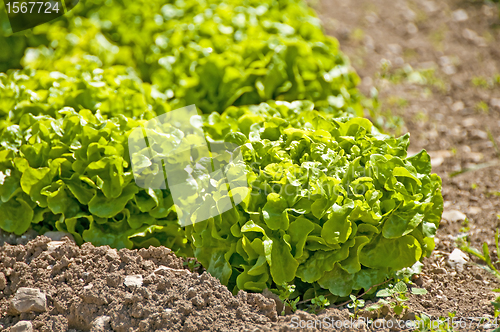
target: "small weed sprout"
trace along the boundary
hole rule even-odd
[[[491,304],[494,308],[494,318],[497,319],[500,315],[500,296],[497,296],[495,299],[495,301],[491,301]],[[500,288],[498,289],[493,289],[493,292],[500,293]]]
[[[282,289],[279,292],[279,297],[281,301],[283,301],[284,305],[281,314],[283,317],[285,314],[285,310],[288,305],[294,313],[297,309],[297,303],[299,302],[300,298],[300,297],[295,298],[294,300],[290,300],[290,296],[295,292],[296,286],[294,285],[289,285],[285,283],[282,285]]]
[[[195,272],[201,265],[196,260],[192,259],[183,262],[183,266],[187,267],[191,272]]]
[[[460,249],[478,258],[486,264],[483,268],[488,271],[495,275],[496,277],[500,279],[500,272],[495,265],[500,263],[499,233],[498,228],[495,237],[495,243],[497,254],[497,261],[493,262],[489,251],[488,244],[484,241],[482,248],[482,253],[478,250],[470,246],[470,243],[466,237],[459,238],[459,245]]]
[[[476,104],[475,108],[478,112],[482,112],[488,114],[489,112],[489,108],[488,104],[483,101],[480,101],[480,102]]]
[[[368,308],[366,309],[369,311],[373,311],[381,309],[385,305],[389,305],[393,310],[396,315],[400,315],[404,312],[405,313],[409,308],[405,302],[409,299],[407,295],[408,291],[408,287],[403,281],[399,281],[396,285],[389,284],[389,287],[384,289],[379,290],[376,294],[377,297],[385,298],[389,298],[388,300],[384,299],[381,299],[376,303]],[[427,294],[427,290],[420,288],[412,288],[411,293],[415,295],[423,295]]]
[[[361,308],[363,308],[365,305],[365,300],[361,299],[359,299],[355,296],[354,295],[350,295],[350,299],[353,301],[347,305],[348,308],[353,309],[353,318],[357,319],[358,318],[358,314]]]
[[[480,88],[487,89],[491,87],[491,85],[486,78],[482,77],[476,77],[472,78],[471,82],[474,87]]]
[[[465,218],[463,222],[462,221],[462,226],[459,231],[461,233],[466,233],[470,231],[470,227],[468,218]]]
[[[320,311],[324,309],[326,309],[324,308],[330,305],[330,304],[329,300],[324,296],[323,295],[319,295],[312,299],[311,302],[314,306],[314,310],[316,311]]]
[[[499,232],[498,228],[495,237],[495,243],[497,260],[493,263],[489,250],[487,242],[483,242],[482,253],[478,250],[470,246],[467,238],[459,238],[460,249],[478,258],[487,265],[482,267],[500,279],[500,272],[496,266],[496,265],[500,264]],[[500,314],[500,295],[495,300],[491,302],[495,310],[494,313],[496,319]],[[493,289],[493,293],[494,292],[500,293],[500,288],[498,289]],[[500,215],[496,216],[500,219]]]

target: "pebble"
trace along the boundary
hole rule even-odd
[[[412,10],[408,8],[407,7],[403,13],[403,17],[404,15],[405,19],[412,22],[415,21],[417,16],[415,12]]]
[[[437,167],[441,166],[444,162],[444,158],[440,157],[435,157],[431,159],[431,166],[433,167]]]
[[[453,63],[451,59],[449,58],[451,57],[445,56],[441,56],[439,59],[439,64],[444,67],[445,66],[453,65]]]
[[[193,298],[195,295],[196,297],[197,292],[195,288],[191,287],[190,287],[187,292],[186,295],[188,299]]]
[[[482,209],[478,207],[469,207],[468,212],[469,214],[474,215],[478,214],[482,212]]]
[[[471,138],[474,139],[484,139],[482,140],[488,139],[488,134],[486,132],[481,130],[476,129],[471,131]]]
[[[462,121],[462,126],[465,127],[470,127],[474,126],[478,124],[478,121],[474,118],[467,118]],[[469,151],[467,152],[470,152],[470,148],[469,146]]]
[[[468,20],[468,15],[466,11],[462,9],[458,9],[460,10],[457,10],[452,13],[452,17],[454,21],[459,22],[463,22]]]
[[[465,214],[457,210],[445,210],[442,215],[442,219],[444,219],[450,222],[455,222],[464,221],[467,217]]]
[[[413,23],[408,23],[407,26],[407,32],[410,34],[415,34],[419,31],[418,30],[417,26]]]
[[[20,287],[16,292],[15,296],[10,300],[10,311],[15,314],[19,314],[25,312],[44,312],[47,310],[47,306],[46,295],[38,289],[34,288]]]
[[[453,75],[457,73],[457,70],[455,66],[451,65],[447,65],[442,68],[442,69],[445,74],[449,75]]]
[[[20,321],[11,327],[10,330],[12,332],[32,332],[33,330],[32,324],[31,321],[21,320],[23,321]]]
[[[473,42],[478,46],[482,47],[486,47],[487,45],[483,37],[479,36],[475,31],[468,29],[464,29],[462,33],[462,36],[466,39]]]
[[[375,46],[374,41],[372,37],[368,35],[366,35],[363,41],[365,48],[368,52],[373,52],[375,50]]]
[[[435,268],[430,272],[437,274],[447,274],[447,273],[446,269],[442,268]]]
[[[47,243],[47,251],[50,253],[52,253],[58,248],[66,242],[64,241],[49,241],[51,242]]]
[[[364,77],[362,81],[362,85],[366,87],[371,87],[373,84],[373,79],[371,77],[367,76],[365,77]]]
[[[96,332],[105,331],[109,329],[109,325],[112,317],[103,315],[98,317],[93,320],[91,325],[92,325],[91,331],[94,332]]]
[[[365,16],[366,21],[367,21],[372,24],[377,24],[375,23],[379,22],[379,18],[376,13],[374,13],[372,12]]]
[[[143,283],[143,279],[142,275],[130,275],[125,277],[124,284],[127,287],[141,287]]]
[[[431,1],[423,1],[421,2],[427,12],[432,13],[436,12],[439,9],[435,2]]]
[[[390,52],[396,55],[398,55],[402,54],[403,50],[403,48],[398,44],[388,44],[387,46]]]
[[[466,264],[469,259],[468,255],[463,252],[459,249],[455,248],[449,256],[447,262],[447,264],[451,267],[460,271],[463,270],[463,266]]]
[[[175,269],[168,267],[161,265],[163,266],[159,266],[155,271],[154,269],[153,273],[161,275],[168,271],[175,273],[178,273],[182,275],[188,275],[192,273],[189,270],[185,269]]]
[[[500,98],[492,98],[490,102],[490,103],[493,108],[497,108],[500,109]]]
[[[113,248],[109,248],[111,249],[108,249],[105,256],[109,261],[118,260],[120,259],[120,255],[119,257],[117,250]]]
[[[451,107],[452,110],[456,112],[458,112],[464,109],[465,107],[464,103],[462,101],[458,101],[454,103],[453,104]]]
[[[398,57],[394,60],[394,64],[397,66],[403,66],[404,64],[405,63],[403,58],[402,57]]]

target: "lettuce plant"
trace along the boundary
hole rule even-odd
[[[120,114],[132,118],[149,119],[170,110],[166,97],[149,84],[143,83],[131,70],[121,66],[114,66],[106,69],[94,68],[88,68],[88,70],[73,70],[66,74],[54,71],[33,70],[12,71],[6,74],[0,72],[0,130],[13,124],[18,124],[22,116],[27,113],[35,115],[48,115],[54,118],[62,117],[58,111],[65,107],[71,107],[77,111],[87,109],[94,113],[98,113],[105,118],[112,117]]]
[[[127,146],[127,134],[147,119],[165,111],[166,104],[161,96],[151,97],[150,86],[141,82],[137,77],[128,74],[124,68],[118,67],[86,73],[76,77],[70,77],[57,72],[33,71],[11,72],[9,76],[0,73],[0,90],[5,97],[0,103],[0,198],[0,227],[6,231],[22,235],[30,226],[41,232],[49,230],[60,230],[72,233],[79,244],[88,240],[97,245],[109,244],[114,247],[128,248],[162,244],[171,248],[181,255],[193,255],[183,230],[179,227],[168,192],[142,190],[136,186],[131,172]],[[154,198],[151,205],[151,194]]]
[[[104,68],[113,65],[122,65],[134,68],[143,81],[150,82],[167,95],[173,108],[196,104],[204,113],[221,112],[231,105],[257,104],[271,100],[312,100],[319,107],[338,115],[346,113],[362,115],[363,111],[357,86],[359,78],[351,68],[347,58],[339,51],[338,41],[324,34],[319,20],[304,2],[295,0],[273,1],[212,0],[208,1],[90,1],[83,4],[56,22],[38,27],[32,33],[47,37],[47,43],[37,48],[28,48],[22,62],[24,68],[55,70],[65,73],[74,69],[74,65]],[[10,37],[2,41],[12,43]]]
[[[242,195],[241,204],[213,218],[181,228],[169,190],[140,189],[134,182],[128,152],[128,134],[146,120],[119,115],[111,117],[80,107],[78,111],[68,105],[50,115],[32,112],[36,107],[25,109],[17,124],[6,126],[1,133],[0,162],[0,228],[20,235],[31,226],[40,231],[57,229],[71,232],[77,240],[128,248],[164,244],[185,255],[193,255],[215,276],[235,290],[260,291],[286,283],[296,285],[299,293],[314,288],[323,288],[338,296],[344,297],[356,290],[378,284],[392,272],[413,265],[434,248],[433,238],[442,213],[441,180],[431,170],[429,155],[424,151],[407,158],[408,135],[396,138],[380,134],[368,120],[360,118],[332,118],[330,114],[316,111],[311,101],[278,102],[229,108],[222,114],[214,113],[203,116],[203,127],[209,142],[222,141],[239,144],[244,162],[246,187],[230,189],[228,196]],[[102,82],[101,90],[106,92],[108,83]]]
[[[214,113],[207,117],[206,130],[211,138],[239,142],[247,168],[248,186],[252,191],[238,207],[217,217],[187,227],[186,230],[193,244],[195,256],[212,274],[239,289],[258,291],[286,283],[300,285],[302,293],[315,284],[337,296],[345,297],[355,290],[365,289],[384,280],[391,273],[412,265],[434,249],[433,237],[439,224],[443,206],[440,177],[431,173],[430,158],[424,150],[412,157],[406,156],[410,135],[394,138],[378,133],[368,120],[360,118],[327,120],[306,102],[276,102],[272,104],[237,108],[232,106],[221,115]],[[239,189],[234,189],[230,194],[237,195]]]

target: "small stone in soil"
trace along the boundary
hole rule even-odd
[[[455,222],[464,221],[467,217],[465,214],[457,210],[445,210],[443,213],[442,218],[450,222]]]
[[[463,266],[466,264],[469,259],[469,257],[463,252],[459,249],[455,248],[449,256],[447,262],[448,265],[453,268],[460,271],[463,270]]]
[[[47,309],[46,295],[38,289],[34,288],[20,287],[17,291],[14,297],[10,302],[10,311],[15,314],[19,314],[25,312],[29,312],[33,311],[40,312],[45,312]]]
[[[10,331],[13,332],[32,332],[33,330],[31,321],[21,320],[23,321],[20,321],[10,328]]]
[[[467,20],[468,20],[468,15],[466,11],[462,9],[461,9],[454,11],[452,14],[453,20],[457,22],[463,22]]]
[[[100,316],[94,319],[94,320],[92,323],[92,327],[91,331],[95,332],[102,331],[106,331],[108,328],[111,320],[111,316],[107,316],[103,315],[105,316]]]
[[[436,268],[434,269],[430,272],[437,274],[447,274],[447,271],[443,268]]]
[[[130,276],[126,276],[124,281],[124,285],[128,287],[138,287],[142,286],[143,283],[143,279],[142,275],[128,275]]]

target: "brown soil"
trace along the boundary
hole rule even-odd
[[[235,296],[216,279],[205,272],[198,274],[183,268],[183,262],[168,249],[164,247],[135,250],[122,249],[118,251],[107,246],[95,247],[89,242],[79,247],[67,237],[58,242],[44,236],[39,236],[25,244],[14,245],[4,244],[0,250],[0,330],[25,331],[14,326],[27,322],[37,331],[196,331],[287,331],[292,319],[312,320],[313,316],[303,311],[284,317],[278,317],[275,301],[260,294],[252,294],[241,291]],[[22,310],[16,300],[26,287],[42,293],[41,302],[37,307],[29,304],[37,301],[32,297],[23,299],[24,305]],[[347,319],[348,313],[335,310],[328,313],[338,318]],[[130,279],[137,282],[132,285]]]
[[[434,171],[442,177],[445,203],[445,217],[438,232],[436,250],[430,258],[424,260],[423,273],[413,281],[430,292],[426,295],[410,296],[408,313],[402,318],[406,319],[424,313],[435,319],[456,311],[455,318],[467,322],[466,332],[478,329],[478,317],[492,318],[494,311],[491,301],[496,297],[492,290],[500,287],[500,282],[473,257],[463,268],[447,265],[448,257],[456,246],[457,236],[466,232],[473,247],[480,248],[483,242],[487,242],[494,257],[494,233],[499,225],[500,203],[500,163],[500,151],[495,151],[495,144],[500,145],[500,82],[494,84],[494,75],[500,75],[500,22],[497,7],[480,1],[443,0],[439,1],[379,0],[324,0],[311,3],[320,15],[328,32],[339,39],[342,48],[363,80],[361,88],[367,95],[376,86],[382,111],[402,118],[405,124],[400,133],[409,131],[412,135],[411,151],[427,149],[433,158]],[[196,331],[200,330],[223,331],[298,331],[296,322],[329,319],[349,319],[352,310],[343,307],[327,309],[315,316],[302,311],[283,317],[276,314],[276,302],[261,295],[241,292],[235,297],[215,279],[205,273],[193,273],[182,268],[183,263],[165,248],[114,251],[107,247],[94,248],[90,243],[79,248],[68,240],[53,250],[49,238],[39,237],[26,244],[27,238],[7,240],[17,246],[4,245],[0,251],[0,329],[21,331],[19,321],[30,321],[34,330],[45,331],[91,330],[96,331]],[[12,310],[11,303],[21,287],[37,288],[46,295],[47,308],[44,312],[18,314]],[[417,71],[434,68],[435,72],[423,83],[410,83],[407,64]],[[362,313],[361,317],[393,319],[395,315],[387,306],[376,313]],[[125,276],[142,275],[142,286],[124,286]],[[485,164],[490,166],[451,177],[453,172]],[[366,324],[359,323],[354,329],[334,329],[366,331]],[[479,326],[488,330],[494,327],[483,322]],[[461,212],[469,219],[468,225],[463,222]]]

